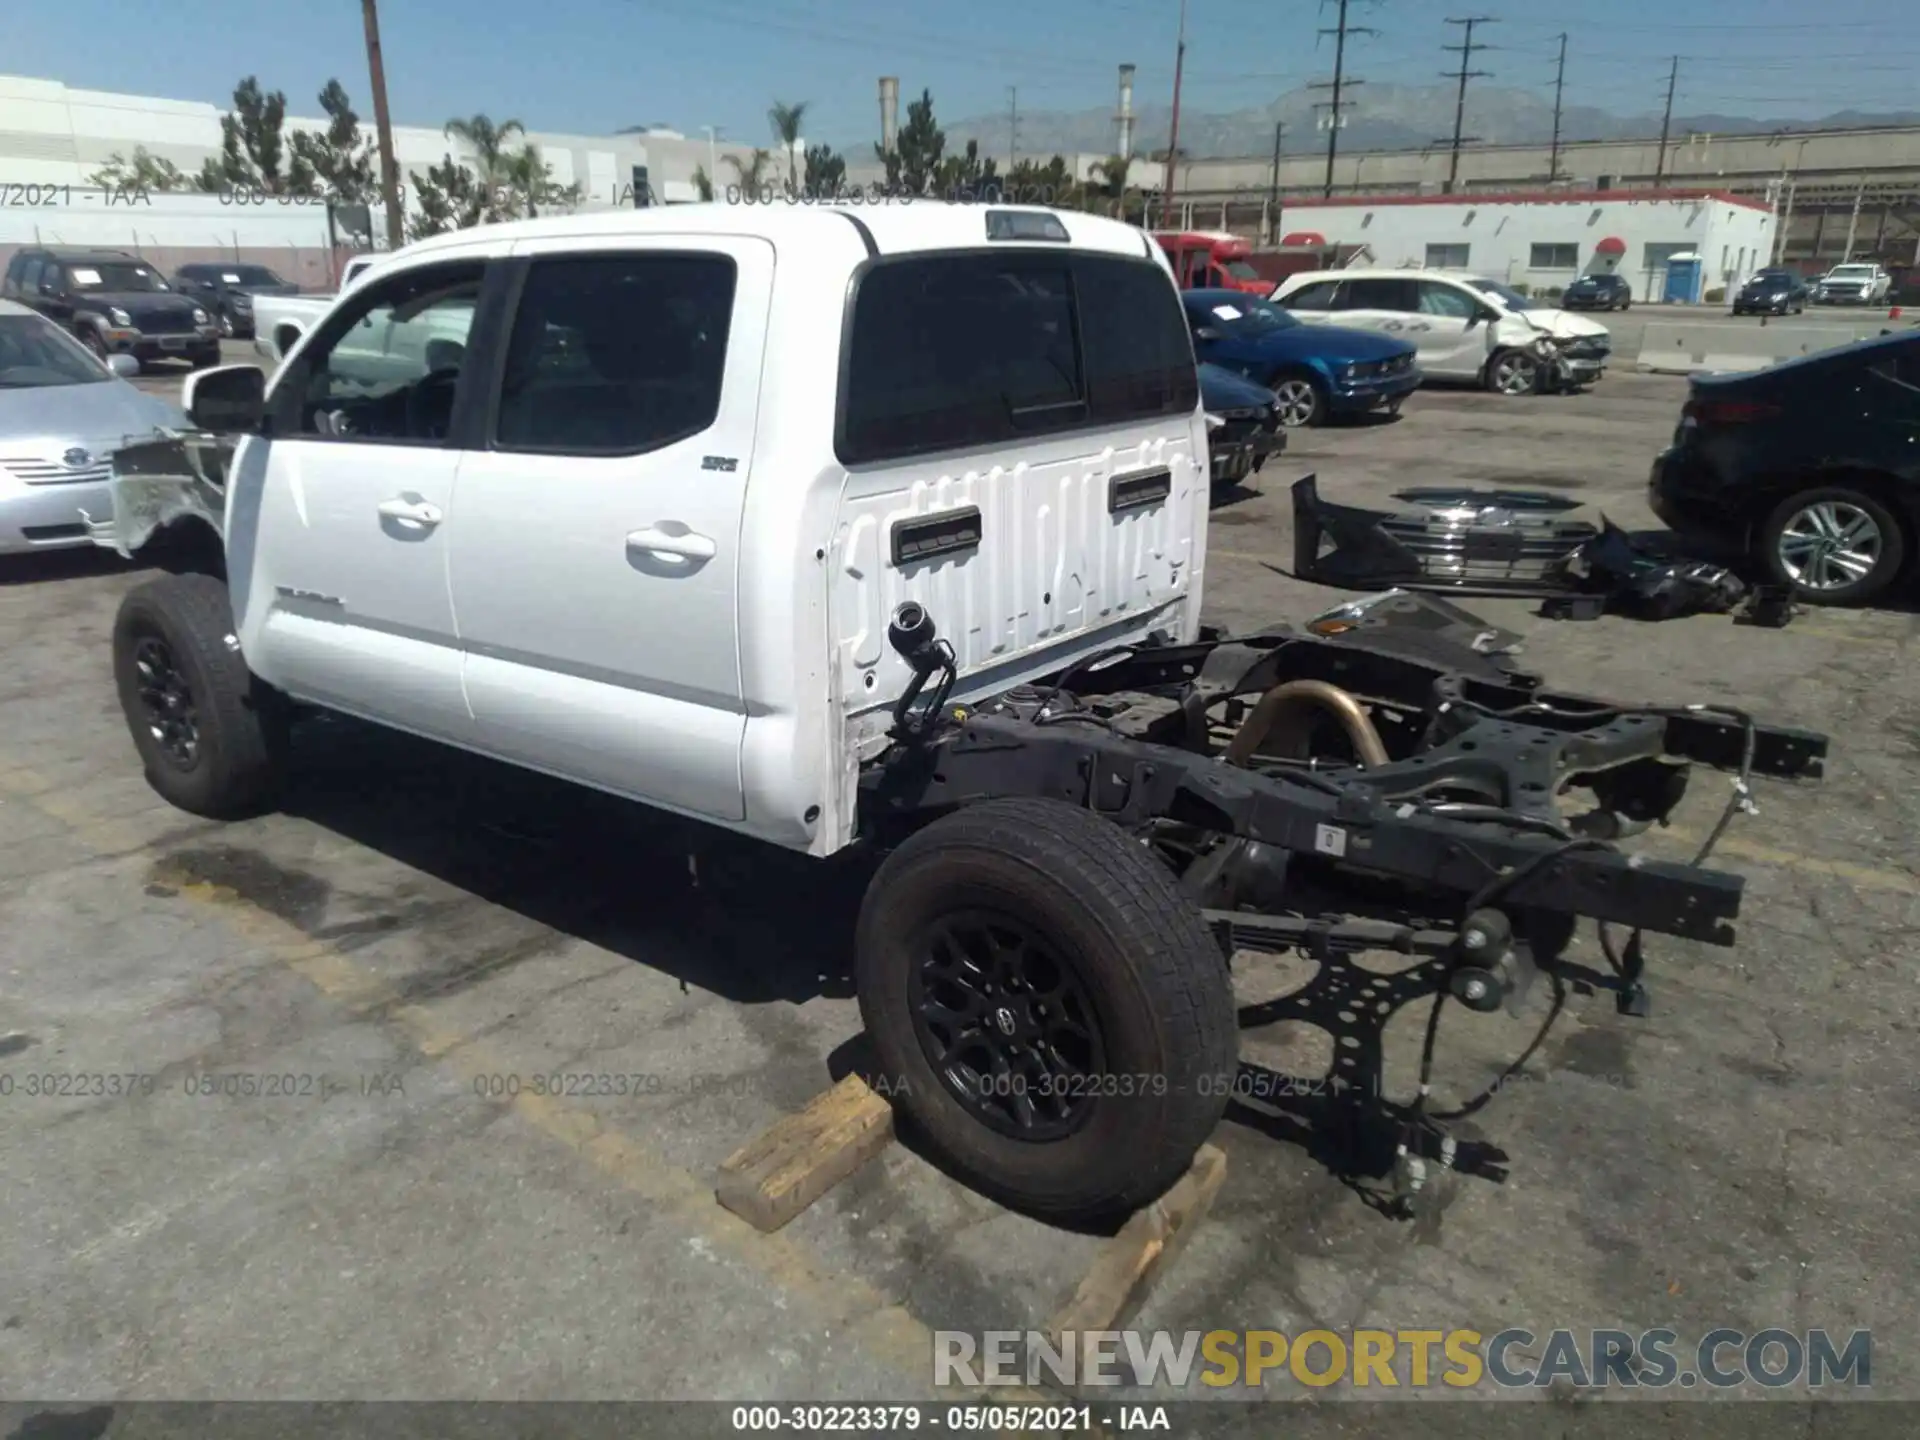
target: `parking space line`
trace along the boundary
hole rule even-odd
[[[587,1111],[526,1093],[498,1102],[547,1137],[567,1146],[614,1183],[672,1215],[696,1236],[798,1299],[833,1331],[845,1326],[849,1339],[864,1352],[925,1384],[934,1352],[932,1331],[904,1308],[856,1276],[824,1271],[802,1245],[787,1236],[761,1234],[717,1204],[711,1186]],[[401,1003],[398,991],[336,950],[225,887],[201,881],[181,886],[181,897],[214,907],[240,937],[341,1005],[361,1012],[380,1012],[424,1058],[453,1069],[467,1085],[480,1075],[511,1072],[515,1067],[481,1041],[446,1027],[420,1005]],[[60,787],[50,786],[31,767],[0,768],[0,792],[61,822],[84,848],[127,854],[143,848],[144,838],[123,823],[87,814]]]

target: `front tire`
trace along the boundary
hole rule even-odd
[[[1317,382],[1305,374],[1297,372],[1282,372],[1270,378],[1268,385],[1278,399],[1277,411],[1280,422],[1285,428],[1303,428],[1323,424],[1328,414],[1325,396]]]
[[[862,906],[855,943],[859,1001],[881,1070],[903,1119],[970,1184],[1003,1203],[1056,1223],[1091,1223],[1125,1215],[1161,1196],[1182,1173],[1223,1114],[1237,1068],[1237,1020],[1226,962],[1199,915],[1152,852],[1097,815],[1056,801],[1021,798],[988,801],[953,812],[913,835],[879,868]]]
[[[1487,390],[1504,395],[1513,396],[1533,393],[1538,388],[1539,362],[1534,356],[1522,350],[1506,350],[1495,355],[1487,366],[1485,382]]]
[[[226,584],[205,574],[177,574],[150,581],[130,591],[122,601],[112,634],[115,687],[150,785],[168,802],[193,814],[220,819],[240,818],[266,808],[279,787],[286,751],[286,714],[278,696],[252,676],[238,650]]]
[[[1760,537],[1761,560],[1773,582],[1789,587],[1797,599],[1817,605],[1853,605],[1875,598],[1891,586],[1905,565],[1906,535],[1897,517],[1875,496],[1847,486],[1827,486],[1801,492],[1782,501],[1763,524]]]

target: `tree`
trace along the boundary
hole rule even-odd
[[[506,159],[503,171],[513,199],[512,211],[516,216],[522,203],[527,217],[536,217],[541,207],[554,208],[573,208],[583,199],[583,188],[577,181],[563,186],[554,180],[551,165],[544,160],[536,145],[530,142]]]
[[[755,148],[745,160],[737,154],[729,154],[723,158],[733,168],[741,197],[750,203],[759,199],[766,188],[765,170],[772,158],[767,150]]]
[[[836,196],[845,184],[846,162],[827,145],[807,147],[805,154],[804,184],[806,193],[818,197]]]
[[[407,239],[413,241],[452,230],[479,225],[486,218],[489,196],[472,171],[448,153],[441,163],[430,168],[426,175],[409,172],[419,213],[407,217]]]
[[[311,190],[313,175],[306,161],[295,154],[290,164],[283,141],[286,101],[283,91],[263,92],[255,76],[247,76],[233,91],[233,110],[222,117],[222,154],[206,161],[196,183],[205,191],[244,189],[277,194]]]
[[[922,97],[909,103],[907,124],[897,132],[894,150],[887,151],[876,142],[875,155],[885,164],[889,192],[925,196],[933,185],[941,163],[945,144],[944,132],[935,123],[930,90],[923,88]]]
[[[484,197],[483,220],[492,221],[510,217],[518,203],[513,181],[514,157],[507,149],[508,142],[516,136],[525,136],[524,126],[517,118],[496,122],[482,112],[469,117],[450,119],[442,129],[446,138],[464,144],[474,151],[476,159],[474,175]]]
[[[991,158],[981,159],[977,140],[969,139],[962,154],[947,157],[940,162],[933,177],[933,188],[936,195],[961,197],[977,196],[981,191],[997,182],[996,161]]]
[[[344,88],[337,79],[330,79],[317,98],[329,121],[326,130],[318,132],[297,130],[288,139],[293,158],[311,172],[315,186],[327,200],[353,204],[369,203],[376,198],[373,162],[374,145],[361,134],[359,119]]]
[[[800,145],[802,124],[810,102],[803,101],[790,103],[776,101],[768,112],[769,122],[775,137],[786,157],[789,174],[788,181],[790,193],[798,193],[800,183],[797,152]]]
[[[1124,216],[1129,174],[1132,162],[1129,157],[1114,154],[1093,163],[1091,172],[1100,182],[1097,193],[1108,202],[1109,213]]]
[[[714,198],[714,180],[707,173],[704,166],[697,165],[692,176],[692,183],[700,200],[711,202]]]
[[[169,160],[151,155],[143,146],[136,146],[131,159],[117,151],[112,153],[106,163],[88,178],[87,184],[106,190],[142,190],[156,192],[188,190],[193,187],[194,181]]]
[[[1058,208],[1080,208],[1084,203],[1083,190],[1063,157],[1055,154],[1044,165],[1031,160],[1018,160],[1007,176],[1007,195],[1010,200],[1027,204],[1046,204]]]

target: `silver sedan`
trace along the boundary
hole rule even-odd
[[[187,417],[175,406],[140,391],[122,377],[139,369],[133,357],[116,355],[102,362],[54,323],[16,303],[0,300],[0,555],[91,544],[88,522],[103,523],[112,517],[110,455],[127,442],[151,437],[159,429],[187,429]]]

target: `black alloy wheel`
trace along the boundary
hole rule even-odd
[[[137,636],[133,654],[137,693],[144,721],[153,740],[155,752],[181,771],[192,770],[200,758],[200,719],[190,684],[167,642],[159,633],[150,631]]]
[[[986,910],[952,913],[933,922],[918,940],[919,963],[909,983],[915,1031],[930,1065],[973,1116],[1002,1135],[1037,1141],[1057,1139],[1078,1129],[1093,1108],[1098,1079],[1106,1071],[1106,1049],[1096,1011],[1083,980],[1061,953],[1016,919]]]

